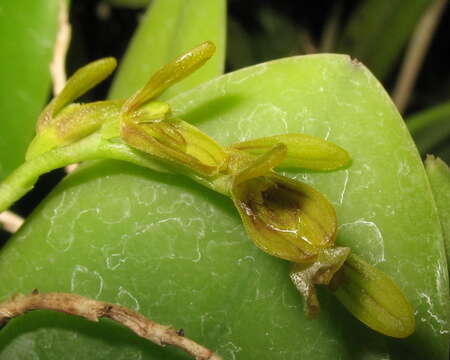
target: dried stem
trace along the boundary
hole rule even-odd
[[[5,211],[0,213],[0,222],[5,230],[11,233],[14,233],[20,228],[24,221],[24,219],[16,214],[10,211]]]
[[[55,96],[64,88],[66,81],[65,61],[71,37],[71,28],[68,19],[68,5],[66,0],[60,0],[60,7],[58,21],[58,30],[54,49],[52,61],[50,65],[50,70],[53,82],[53,92]]]
[[[223,359],[212,351],[197,343],[183,336],[181,331],[177,331],[172,327],[159,324],[149,319],[138,313],[119,305],[91,299],[74,294],[64,293],[46,293],[40,294],[35,291],[28,295],[18,295],[0,304],[0,327],[5,324],[11,319],[32,310],[37,310],[44,309],[57,311],[81,317],[94,322],[98,322],[101,317],[109,318],[129,328],[139,336],[144,338],[160,346],[171,345],[175,346],[185,351],[190,354],[198,360],[219,360]]]
[[[401,113],[403,113],[408,103],[414,84],[423,62],[426,53],[440,18],[448,0],[435,0],[427,9],[417,25],[408,46],[397,82],[393,94],[394,101]]]

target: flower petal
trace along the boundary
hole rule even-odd
[[[212,42],[207,41],[194,48],[178,57],[174,60],[163,67],[152,76],[145,86],[128,99],[123,108],[123,113],[131,113],[152,99],[156,97],[173,84],[180,81],[203,65],[215,52],[215,46]]]
[[[357,318],[371,328],[386,335],[398,338],[403,338],[412,334],[415,329],[415,323],[414,314],[410,304],[396,284],[384,273],[364,261],[356,255],[351,254],[346,261],[330,285],[330,288],[346,308]]]
[[[40,116],[37,123],[37,131],[39,132],[50,124],[53,118],[67,105],[82,95],[105,79],[113,72],[116,67],[117,63],[115,59],[111,57],[97,60],[86,65],[75,72],[68,80],[62,91],[49,103]]]

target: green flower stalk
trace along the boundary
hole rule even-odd
[[[25,163],[10,175],[0,186],[0,211],[7,208],[31,188],[40,174],[71,163],[96,158],[109,158],[122,160],[163,172],[180,173],[232,199],[238,211],[249,236],[259,248],[269,254],[294,263],[289,277],[305,299],[305,311],[308,316],[314,316],[319,310],[319,302],[315,291],[316,285],[327,285],[340,301],[360,320],[375,330],[393,337],[406,337],[414,331],[414,316],[408,302],[397,286],[383,273],[351,254],[349,248],[335,246],[337,223],[336,213],[330,202],[318,191],[306,184],[277,174],[275,170],[280,167],[292,167],[325,171],[330,171],[350,165],[350,155],[343,149],[327,141],[304,134],[287,134],[255,139],[224,147],[190,124],[172,116],[169,104],[154,100],[167,88],[199,68],[214,54],[215,46],[210,42],[205,42],[174,60],[155,73],[146,85],[127,100],[103,101],[85,104],[72,104],[75,99],[107,77],[116,67],[115,59],[103,59],[87,65],[73,75],[62,92],[45,108],[38,121],[36,135],[28,150]]]

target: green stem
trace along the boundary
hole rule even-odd
[[[143,153],[134,150],[120,142],[111,142],[102,138],[101,133],[95,133],[71,145],[55,149],[47,152],[31,160],[24,163],[10,174],[0,185],[0,212],[6,210],[16,201],[32,189],[39,176],[52,170],[82,161],[97,159],[106,159],[106,158],[126,161],[161,172],[168,172],[168,169]]]
[[[162,162],[150,155],[129,146],[118,138],[108,138],[100,130],[90,135],[75,143],[48,151],[24,163],[7,177],[0,185],[0,212],[6,210],[16,201],[32,189],[39,176],[52,170],[82,161],[97,159],[112,159],[130,162],[137,165],[164,173],[172,173],[171,166]],[[175,172],[184,174],[200,184],[225,195],[230,196],[231,181],[229,176],[219,176],[215,178],[205,178],[185,169],[176,169]]]
[[[51,170],[84,160],[95,158],[94,154],[100,139],[99,135],[95,137],[90,136],[70,146],[59,148],[45,153],[31,160],[24,163],[10,174],[0,185],[0,211],[5,210],[25,194],[32,189],[39,176]]]

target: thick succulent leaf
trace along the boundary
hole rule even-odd
[[[244,231],[240,218],[231,201],[180,176],[162,175],[119,162],[93,163],[72,175],[59,186],[0,253],[1,297],[38,288],[42,291],[71,291],[129,306],[161,322],[183,328],[188,336],[216,350],[226,358],[290,359],[309,358],[317,360],[335,358],[337,353],[343,359],[448,359],[448,278],[439,219],[422,163],[403,121],[378,81],[361,65],[344,56],[318,55],[280,60],[252,67],[218,78],[169,101],[176,115],[196,125],[224,145],[264,136],[295,132],[326,138],[349,152],[353,161],[349,168],[329,173],[310,173],[294,172],[287,174],[315,186],[336,206],[339,225],[337,244],[351,247],[353,252],[392,277],[410,301],[417,320],[417,331],[405,340],[394,340],[372,331],[346,311],[332,295],[319,291],[322,312],[315,321],[306,321],[299,294],[289,279],[289,263],[266,254],[255,247]],[[0,332],[0,359],[8,359],[44,356],[58,358],[75,353],[79,358],[116,359],[122,358],[181,359],[188,358],[173,350],[149,345],[110,323],[90,324],[57,314],[35,312],[11,322]]]
[[[26,148],[33,134],[37,118],[45,103],[50,89],[50,81],[49,64],[51,60],[57,25],[58,7],[59,0],[17,0],[13,1],[2,1],[0,5],[0,47],[2,54],[0,62],[0,179],[3,178],[23,161]]]
[[[434,156],[428,156],[425,162],[425,166],[439,213],[439,215],[444,236],[446,246],[447,260],[447,264],[450,264],[450,170],[447,164],[439,158],[435,158]]]
[[[416,1],[400,0],[383,1],[375,0],[365,0],[360,3],[351,16],[341,38],[340,42],[338,46],[338,51],[345,53],[357,58],[364,63],[378,78],[383,79],[390,74],[393,68],[397,63],[402,51],[408,42],[409,38],[421,16],[428,6],[433,3],[433,0],[420,0]]]
[[[166,91],[161,98],[168,98],[223,73],[224,65],[225,31],[225,0],[153,0],[131,42],[114,81],[110,93],[110,98],[125,98],[145,85],[150,76],[164,65],[191,48],[207,40],[213,41],[217,48],[216,53],[208,63],[194,74]]]

